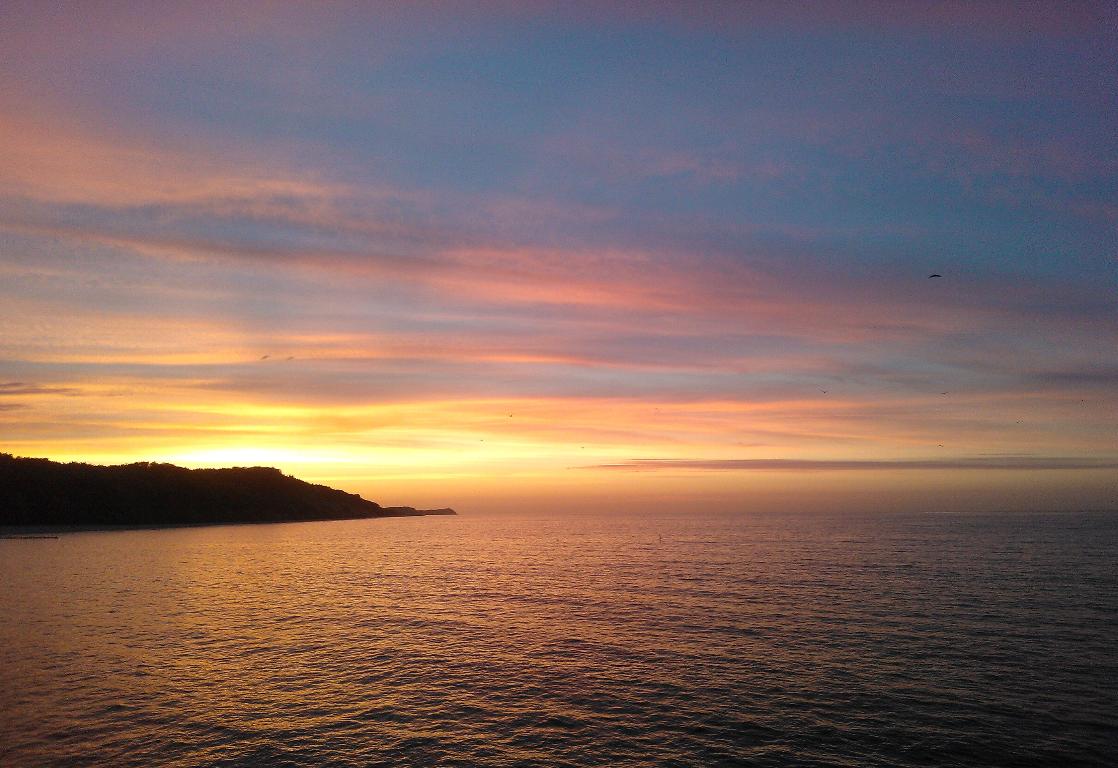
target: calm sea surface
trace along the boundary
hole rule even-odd
[[[66,534],[57,540],[0,540],[0,765],[217,766],[415,765],[419,766],[732,765],[865,766],[1118,765],[1118,515],[913,516],[536,516],[524,514]]]

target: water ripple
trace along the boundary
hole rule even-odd
[[[0,765],[285,766],[415,765],[470,766],[755,766],[1106,765],[1114,758],[1118,719],[1118,521],[1110,515],[1054,516],[756,516],[625,518],[458,517],[74,534],[50,541],[0,541]]]

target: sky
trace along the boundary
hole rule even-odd
[[[388,503],[499,509],[1054,509],[1118,507],[1118,12],[1112,3],[254,3],[13,2],[0,5],[0,451],[65,461],[166,461],[189,466],[268,465]]]

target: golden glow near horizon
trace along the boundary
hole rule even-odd
[[[327,482],[387,502],[454,503],[457,497],[492,502],[510,494],[525,498],[542,491],[578,497],[646,498],[650,493],[685,498],[690,491],[706,498],[766,499],[791,484],[822,494],[853,489],[870,478],[884,493],[901,490],[885,473],[827,473],[826,480],[789,480],[789,471],[769,469],[745,473],[718,471],[719,462],[772,459],[830,461],[950,459],[959,456],[1018,453],[1033,439],[1038,448],[1075,450],[1083,444],[1079,433],[1055,436],[1045,423],[1073,406],[1012,396],[982,400],[983,423],[977,423],[974,402],[943,403],[943,396],[898,400],[889,408],[911,414],[882,425],[867,421],[883,404],[821,397],[767,402],[717,401],[684,402],[575,398],[447,400],[346,405],[238,401],[201,383],[173,388],[120,380],[87,386],[65,382],[23,395],[24,413],[7,413],[7,451],[59,460],[111,463],[162,461],[193,467],[267,465],[311,481]],[[615,470],[633,460],[687,458],[691,465],[653,472]],[[1111,472],[1081,470],[1076,481],[1105,485]],[[1029,424],[1008,432],[1003,425],[1012,415],[1029,414]],[[950,451],[937,441],[946,430],[957,435]],[[915,414],[936,407],[937,419],[930,422]],[[967,440],[959,443],[955,425],[966,422]],[[936,483],[953,473],[941,470]]]

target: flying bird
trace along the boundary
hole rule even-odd
[[[271,356],[267,354],[266,354],[262,356],[261,355],[260,360],[265,360],[269,358]]]
[[[934,273],[930,275],[929,274],[928,279],[937,278],[942,278],[942,275],[941,275],[937,273]]]

